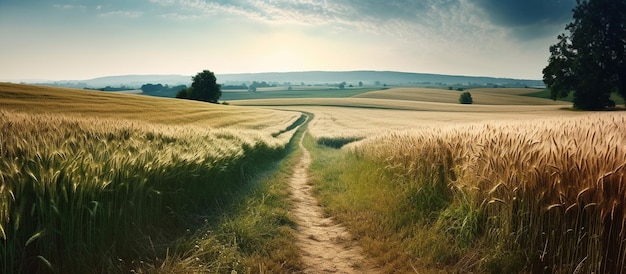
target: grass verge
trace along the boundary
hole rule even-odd
[[[311,165],[311,183],[316,186],[314,190],[327,214],[334,216],[350,230],[368,255],[387,273],[404,273],[427,269],[442,268],[452,257],[456,258],[462,255],[459,248],[450,237],[432,225],[437,221],[434,214],[452,202],[445,191],[440,192],[441,184],[437,183],[431,184],[428,189],[422,190],[408,183],[405,179],[396,177],[381,164],[364,158],[354,153],[336,149],[317,143],[310,136],[305,139],[304,144],[311,153],[313,161]],[[422,210],[415,210],[416,205],[420,206]]]
[[[173,243],[171,250],[162,250],[160,256],[143,264],[134,264],[134,271],[140,273],[290,273],[302,271],[299,250],[297,246],[294,231],[296,225],[289,213],[291,206],[289,199],[289,181],[293,168],[301,155],[297,142],[302,135],[305,124],[294,135],[285,152],[286,157],[278,161],[269,161],[254,168],[257,171],[246,179],[246,183],[239,188],[229,193],[227,198],[218,203],[217,209],[207,208],[187,217],[186,222],[190,228]]]

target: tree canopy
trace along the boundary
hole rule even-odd
[[[473,99],[470,92],[466,91],[461,93],[459,99],[459,103],[464,104],[471,104],[473,103]]]
[[[551,92],[551,98],[555,100],[566,97],[573,91],[573,102],[575,108],[586,109],[601,109],[615,104],[609,98],[613,91],[626,99],[626,0],[577,0],[577,5],[573,11],[573,21],[566,26],[567,34],[558,35],[558,43],[550,47],[550,56],[548,65],[543,69],[543,78],[544,82]]]
[[[215,74],[208,70],[204,70],[192,77],[193,81],[191,87],[186,89],[181,90],[175,97],[179,98],[197,100],[206,102],[217,103],[222,93],[220,84],[217,84],[217,80]]]

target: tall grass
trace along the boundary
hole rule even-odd
[[[343,178],[345,186],[341,196],[354,197],[367,190],[350,187],[365,180],[373,180],[382,185],[371,191],[369,206],[364,206],[363,212],[352,212],[355,216],[379,208],[388,197],[395,197],[388,209],[379,209],[389,216],[404,216],[404,223],[390,221],[378,224],[398,233],[404,233],[404,243],[398,244],[416,256],[431,256],[427,261],[471,271],[492,272],[620,273],[626,270],[626,215],[623,208],[626,201],[626,135],[625,117],[618,113],[604,113],[578,118],[558,118],[521,122],[489,122],[460,126],[449,126],[383,134],[349,146],[352,150]],[[373,162],[377,175],[363,178],[363,172],[349,170],[354,161]],[[442,250],[426,239],[434,233],[439,234],[433,238],[444,239],[437,245],[449,248]],[[369,237],[376,232],[361,232]]]
[[[185,210],[210,204],[238,185],[251,165],[280,156],[294,132],[272,136],[272,132],[249,129],[214,129],[195,126],[168,126],[129,120],[102,119],[46,114],[34,114],[0,111],[0,261],[0,272],[7,273],[31,272],[102,272],[119,271],[125,262],[145,253],[136,236],[153,226],[175,225]]]
[[[301,155],[297,142],[290,142],[287,148],[289,154],[277,164],[269,162],[260,167],[265,171],[251,179],[249,184],[233,192],[233,197],[220,205],[220,210],[213,214],[203,215],[204,224],[197,232],[184,238],[174,249],[181,251],[178,256],[174,255],[170,261],[164,263],[156,269],[146,268],[139,268],[138,272],[152,272],[161,271],[167,273],[233,273],[290,273],[302,271],[302,263],[300,259],[300,251],[296,244],[295,231],[296,225],[290,212],[291,206],[289,183],[294,166],[298,163]],[[303,131],[302,127],[294,134],[294,139],[300,139]]]

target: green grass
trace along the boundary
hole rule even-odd
[[[288,98],[345,98],[379,89],[373,88],[346,88],[342,90],[335,87],[320,88],[318,87],[305,87],[307,88],[294,87],[291,91],[284,87],[285,88],[278,89],[266,90],[260,89],[256,92],[238,91],[223,91],[220,101],[246,100],[253,99],[265,99]]]
[[[550,99],[550,92],[547,88],[543,90],[526,94],[522,94],[522,96]],[[617,106],[626,104],[625,103],[624,98],[623,98],[616,93],[612,93],[610,97],[610,99],[614,101]],[[566,97],[558,100],[562,101],[573,102],[573,93],[571,93]]]
[[[346,225],[368,255],[387,273],[405,273],[417,270],[433,272],[438,266],[443,271],[447,262],[460,256],[461,245],[455,243],[453,238],[434,225],[437,221],[437,214],[453,203],[445,186],[438,182],[421,186],[406,178],[398,177],[382,163],[370,160],[352,152],[328,147],[317,143],[308,136],[304,143],[311,153],[313,161],[311,167],[311,183],[315,186],[314,191],[326,213],[333,216]]]
[[[135,264],[134,271],[141,273],[163,272],[168,273],[198,273],[202,272],[217,273],[290,273],[301,271],[300,251],[296,244],[295,233],[296,225],[290,213],[291,206],[288,183],[294,166],[302,153],[297,146],[297,142],[305,128],[300,128],[285,152],[287,157],[278,162],[268,162],[255,167],[258,172],[248,179],[245,184],[228,194],[228,198],[220,201],[218,210],[208,208],[188,217],[188,224],[198,223],[196,229],[179,238],[168,254],[162,253],[157,259],[149,260],[144,264]]]

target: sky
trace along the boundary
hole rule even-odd
[[[0,0],[0,81],[35,79],[58,80],[81,80],[105,76],[139,74],[170,74],[193,75],[207,68],[217,74],[262,72],[375,70],[530,79],[542,79],[541,70],[547,65],[549,46],[557,42],[556,38],[570,21],[576,0],[251,0]]]

